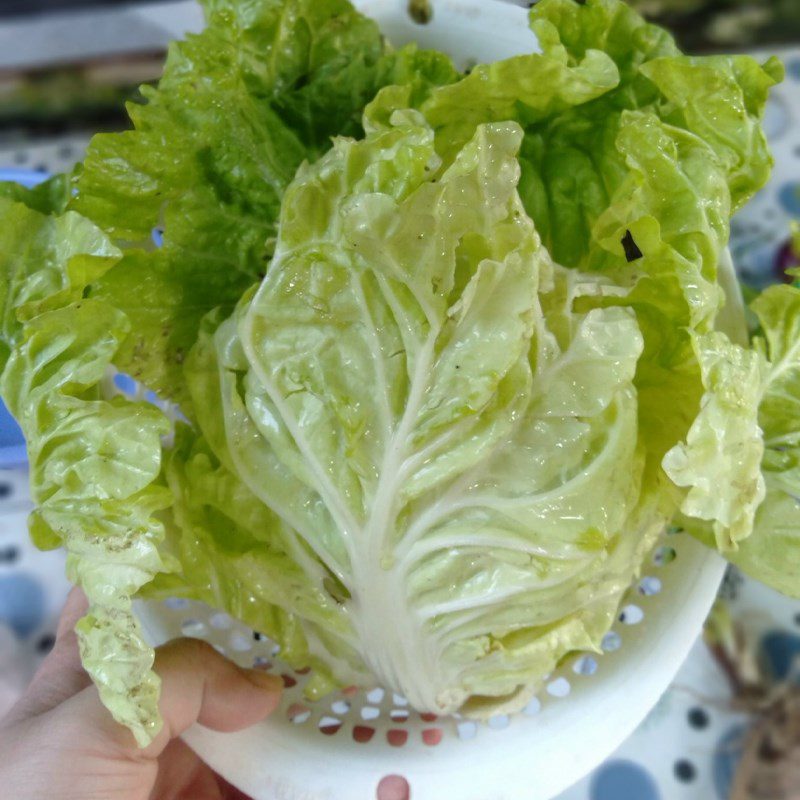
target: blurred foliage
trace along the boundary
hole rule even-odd
[[[157,80],[162,70],[164,53],[157,53],[125,56],[99,61],[61,65],[45,68],[0,74],[0,129],[7,133],[14,128],[27,134],[60,132],[66,128],[89,128],[93,130],[115,130],[129,125],[124,103],[140,100],[139,85]]]
[[[750,48],[763,45],[800,43],[800,0],[627,0],[630,4],[652,20],[671,29],[675,33],[683,48],[692,51],[739,48]]]

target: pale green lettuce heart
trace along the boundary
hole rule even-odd
[[[300,566],[306,588],[338,596],[341,633],[319,637],[316,617],[295,601],[294,618],[315,655],[332,666],[337,681],[370,678],[402,690],[417,707],[448,713],[477,695],[493,697],[493,707],[524,697],[569,650],[597,646],[662,519],[651,494],[643,491],[634,374],[643,343],[632,311],[613,307],[575,315],[560,290],[568,274],[552,264],[517,196],[519,127],[510,122],[481,126],[443,172],[433,132],[422,114],[398,110],[383,127],[360,141],[340,139],[318,163],[303,168],[285,194],[275,255],[263,283],[245,295],[233,318],[208,320],[208,333],[191,352],[186,373],[195,400],[214,398],[197,419],[219,461],[242,478],[249,490],[281,518],[275,538]]]

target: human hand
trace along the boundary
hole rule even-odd
[[[214,773],[177,737],[195,722],[218,731],[237,731],[257,723],[278,707],[282,685],[281,679],[261,672],[240,669],[203,641],[193,639],[175,640],[157,650],[155,669],[162,679],[161,710],[165,726],[150,746],[139,750],[130,732],[114,722],[80,663],[74,625],[88,608],[84,594],[75,588],[70,595],[60,621],[55,645],[19,702],[0,723],[0,795],[17,800],[225,800],[247,800],[245,796]]]

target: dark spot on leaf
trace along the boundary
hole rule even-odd
[[[626,233],[621,242],[625,252],[626,259],[629,263],[642,258],[644,255],[634,240],[630,230],[627,230]]]
[[[333,574],[329,573],[323,580],[323,588],[337,604],[341,605],[350,599],[351,595],[346,586]]]

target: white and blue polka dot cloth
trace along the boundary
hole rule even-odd
[[[671,688],[635,734],[606,763],[558,800],[727,800],[740,751],[741,736],[748,718],[729,710],[730,699],[723,675],[699,641]],[[52,644],[58,614],[69,587],[64,575],[64,558],[62,552],[39,553],[28,543],[25,519],[30,508],[23,445],[17,426],[0,406],[0,717],[23,689],[37,665]],[[777,162],[772,182],[734,222],[731,249],[744,281],[758,288],[783,278],[793,259],[789,247],[789,221],[800,220],[800,49],[783,52],[788,80],[775,91],[766,124]],[[793,659],[800,658],[800,603],[791,602],[731,571],[724,588],[736,616],[759,643],[777,679],[787,674]],[[49,143],[26,149],[0,150],[0,178],[34,180],[42,176],[19,168],[22,164],[53,171],[65,168],[68,158],[79,156],[81,145],[72,137],[68,154],[63,143]]]

